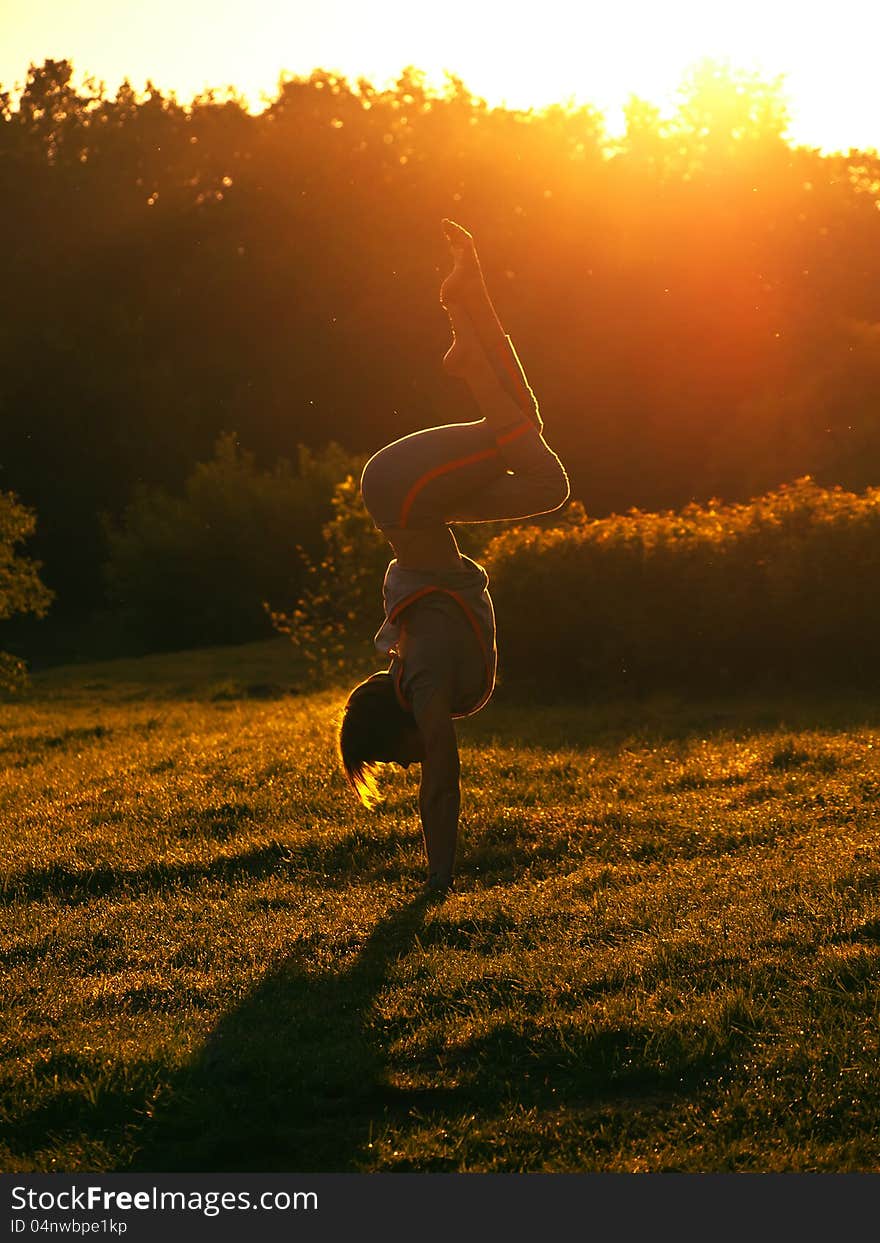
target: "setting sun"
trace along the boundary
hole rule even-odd
[[[94,74],[114,89],[125,76],[140,90],[148,79],[185,100],[206,88],[231,86],[246,96],[254,112],[274,92],[281,72],[303,75],[318,67],[386,85],[408,64],[425,70],[430,84],[441,84],[447,70],[490,103],[525,109],[571,100],[600,108],[612,134],[621,130],[624,104],[633,93],[671,112],[682,77],[693,63],[710,56],[771,79],[782,75],[791,115],[790,139],[827,150],[876,147],[880,141],[873,86],[872,41],[866,37],[873,7],[860,0],[841,0],[832,13],[786,0],[707,4],[699,0],[629,0],[615,5],[573,6],[566,0],[546,0],[542,5],[448,2],[441,8],[392,0],[368,7],[350,0],[331,0],[320,6],[269,0],[196,0],[185,5],[165,0],[146,5],[52,1],[38,7],[9,10],[1,20],[0,82],[8,89],[23,81],[29,63],[51,58],[72,60],[78,75]]]

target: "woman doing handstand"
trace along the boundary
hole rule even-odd
[[[460,552],[450,525],[525,518],[555,511],[565,503],[570,491],[564,467],[542,437],[543,423],[516,354],[497,317],[484,283],[471,234],[448,219],[442,224],[455,261],[439,295],[453,327],[453,344],[444,359],[445,369],[468,383],[482,417],[479,421],[425,429],[392,442],[368,460],[361,478],[361,491],[367,510],[395,552],[382,586],[386,619],[375,639],[377,649],[391,659],[390,667],[359,684],[348,697],[340,729],[339,749],[346,776],[366,807],[378,802],[374,765],[421,763],[419,801],[431,890],[444,891],[452,885],[460,803],[460,770],[454,719],[474,714],[488,702],[494,688],[496,661],[494,614],[485,569]]]

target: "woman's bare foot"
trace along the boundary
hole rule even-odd
[[[443,219],[443,228],[454,259],[453,269],[441,286],[440,299],[448,314],[453,331],[453,343],[442,361],[447,372],[465,380],[472,389],[481,405],[492,399],[493,391],[499,386],[541,432],[543,426],[536,401],[509,337],[504,332],[488,293],[482,274],[472,236],[454,221]]]
[[[482,275],[472,235],[460,225],[444,217],[441,224],[454,261],[453,269],[443,282],[440,292],[440,299],[444,306],[448,306],[450,302],[462,302],[469,291],[468,286],[474,281],[482,281]]]
[[[466,312],[485,351],[489,353],[505,340],[505,334],[489,295],[483,277],[472,236],[458,224],[448,219],[443,219],[442,226],[454,260],[453,269],[441,285],[440,300],[450,314],[454,306],[459,312]]]

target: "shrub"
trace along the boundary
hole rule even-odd
[[[303,555],[319,555],[322,525],[329,515],[334,484],[351,466],[351,459],[335,444],[316,455],[300,446],[296,469],[283,459],[270,472],[257,469],[253,455],[240,449],[232,433],[219,438],[212,461],[198,464],[186,482],[183,496],[173,496],[159,489],[139,489],[118,526],[105,522],[109,553],[105,569],[108,597],[127,630],[147,650],[242,642],[272,634],[265,604],[290,608],[300,595],[305,573]]]
[[[33,533],[36,523],[34,512],[20,504],[14,494],[0,492],[0,621],[18,614],[30,613],[42,618],[47,612],[53,596],[39,578],[40,563],[17,554],[16,547]],[[24,662],[10,653],[0,652],[0,692],[15,692],[21,690],[27,682]]]
[[[555,691],[675,688],[704,689],[772,682],[787,684],[832,678],[875,683],[880,675],[875,637],[880,631],[880,488],[860,494],[819,487],[808,477],[745,505],[691,505],[679,512],[647,513],[637,511],[592,521],[583,514],[567,526],[548,529],[514,528],[495,538],[485,554],[498,616],[501,664],[507,678]]]
[[[298,607],[289,612],[275,611],[270,615],[276,630],[289,636],[306,661],[315,682],[323,681],[344,669],[375,667],[378,658],[371,641],[382,620],[381,585],[390,554],[388,544],[373,523],[360,498],[359,469],[338,482],[331,497],[332,516],[322,529],[323,547],[319,557],[303,556],[305,577]]]

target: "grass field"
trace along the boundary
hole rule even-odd
[[[880,1169],[880,1004],[880,706],[851,700],[530,707],[505,694],[461,728],[464,806],[458,889],[443,903],[421,897],[423,865],[415,802],[418,773],[398,774],[379,813],[362,813],[336,773],[332,734],[340,693],[297,694],[292,649],[284,642],[52,671],[39,676],[29,701],[0,707],[3,921],[0,1164],[8,1170],[833,1171]]]

